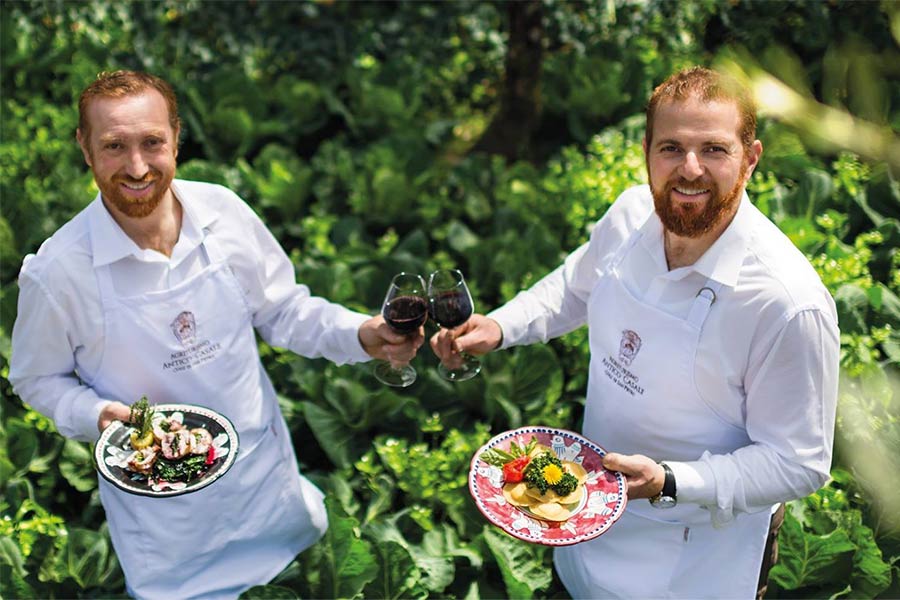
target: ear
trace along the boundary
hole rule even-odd
[[[648,145],[647,141],[646,136],[642,138],[642,148],[645,155],[646,156],[648,152]]]
[[[83,134],[82,130],[79,127],[76,131],[76,139],[82,151],[84,159],[86,163],[89,167],[92,167],[92,162],[90,153],[89,142]]]
[[[747,161],[748,167],[745,182],[748,181],[759,161],[763,150],[762,142],[759,140],[755,140],[752,144],[749,151],[747,153]]]

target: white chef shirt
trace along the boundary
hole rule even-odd
[[[201,243],[208,236],[215,236],[244,292],[258,332],[270,345],[287,348],[306,357],[324,357],[338,364],[370,360],[357,338],[359,326],[370,317],[311,295],[308,287],[296,283],[294,268],[288,256],[255,213],[238,196],[223,186],[175,179],[172,188],[183,209],[182,230],[170,258],[158,252],[139,248],[111,217],[99,196],[43,244],[36,255],[26,256],[19,278],[18,314],[13,331],[9,378],[17,394],[30,406],[53,419],[62,436],[89,441],[98,439],[97,421],[102,408],[113,399],[128,404],[131,399],[101,398],[81,381],[90,381],[100,366],[104,344],[104,320],[94,268],[109,264],[116,293],[128,297],[170,288],[201,271],[210,263]]]
[[[776,503],[811,494],[829,479],[837,396],[840,341],[834,302],[806,258],[744,195],[737,214],[723,234],[694,265],[668,270],[665,256],[662,224],[655,212],[649,186],[643,185],[625,191],[596,225],[588,242],[569,255],[563,264],[532,287],[488,315],[499,323],[503,332],[503,347],[549,340],[587,323],[587,300],[601,272],[635,229],[641,228],[642,237],[617,268],[623,283],[637,299],[684,320],[696,295],[709,278],[724,284],[702,331],[693,371],[697,392],[722,419],[724,425],[744,429],[752,443],[727,455],[705,454],[692,462],[666,461],[674,471],[679,502],[697,503],[710,509],[713,524],[722,525],[733,519],[734,512],[758,512]]]

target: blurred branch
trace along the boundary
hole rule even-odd
[[[752,90],[759,107],[760,114],[771,116],[800,131],[810,144],[822,150],[847,150],[874,161],[885,161],[894,171],[900,171],[900,140],[889,127],[859,118],[846,111],[826,105],[802,94],[762,68],[753,58],[744,53],[732,52],[717,61],[715,68],[732,76]]]

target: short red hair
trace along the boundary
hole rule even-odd
[[[734,102],[738,107],[740,118],[738,134],[745,149],[749,150],[756,138],[757,119],[756,115],[757,107],[748,90],[736,81],[717,72],[700,66],[696,66],[674,73],[653,91],[646,110],[645,137],[648,147],[651,143],[655,113],[659,105],[664,102],[684,101],[692,97],[708,102],[713,101]]]
[[[170,125],[176,134],[176,142],[181,123],[179,118],[177,101],[173,88],[164,80],[148,73],[126,70],[118,70],[110,72],[101,72],[97,77],[81,94],[79,100],[79,121],[78,126],[85,138],[89,138],[90,126],[87,116],[87,109],[91,101],[96,98],[121,98],[140,94],[151,89],[158,91],[163,97],[167,105]]]

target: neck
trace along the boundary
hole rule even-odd
[[[692,265],[696,263],[724,232],[733,219],[734,213],[727,218],[711,230],[697,237],[686,237],[675,234],[668,230],[663,229],[665,258],[670,271],[675,269]]]
[[[131,240],[142,249],[154,250],[170,258],[172,252],[179,238],[182,221],[182,208],[170,189],[150,215],[138,218],[129,217],[104,200],[104,204],[113,218]]]
[[[667,266],[670,271],[682,267],[693,265],[705,252],[712,244],[712,240],[708,243],[701,243],[700,238],[689,238],[678,236],[664,229],[664,247]]]

